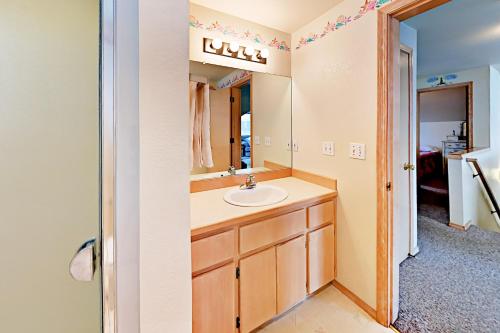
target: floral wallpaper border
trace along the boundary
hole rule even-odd
[[[307,46],[312,43],[319,39],[323,38],[332,32],[336,31],[363,17],[369,12],[375,10],[392,1],[393,0],[365,0],[364,4],[355,16],[349,16],[341,15],[337,17],[336,21],[332,22],[328,21],[321,33],[311,33],[305,37],[301,37],[298,44],[295,48],[297,50],[303,47]]]
[[[189,20],[189,25],[191,28],[204,30],[212,32],[218,32],[223,34],[229,36],[243,40],[250,41],[259,44],[265,45],[275,49],[283,51],[290,52],[291,49],[284,40],[280,41],[275,37],[275,38],[268,42],[259,34],[248,30],[241,32],[229,25],[224,25],[217,21],[213,22],[208,25],[199,21],[194,15],[190,15]]]
[[[250,76],[252,72],[245,70],[237,70],[217,82],[217,86],[219,89],[223,89],[232,86],[234,83],[244,79]]]

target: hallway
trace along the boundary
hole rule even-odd
[[[419,211],[418,229],[420,253],[405,260],[400,267],[400,315],[394,325],[401,333],[432,332],[475,332],[479,333],[500,332],[500,261],[500,234],[482,230],[473,225],[467,232],[458,231],[447,226],[447,213],[439,207],[424,205]]]

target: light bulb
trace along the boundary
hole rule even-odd
[[[219,50],[223,45],[223,43],[221,39],[217,38],[213,39],[211,43],[211,47],[216,50]]]
[[[247,46],[249,47],[246,47],[244,52],[245,54],[245,55],[249,56],[253,56],[255,52],[255,49],[251,46]]]
[[[230,41],[229,47],[229,51],[233,53],[234,53],[239,51],[240,46],[238,42],[232,41],[231,43]]]
[[[267,49],[263,49],[262,51],[261,49],[259,56],[260,58],[265,59],[269,57],[269,50]]]

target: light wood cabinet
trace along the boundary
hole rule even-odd
[[[332,281],[335,275],[335,200],[322,200],[298,207],[294,210],[268,216],[259,215],[254,221],[245,221],[233,226],[221,228],[219,233],[212,231],[204,235],[198,235],[192,239],[193,333],[246,333],[252,331],[301,302],[310,294]]]
[[[193,332],[200,333],[235,333],[236,303],[236,287],[235,264],[229,264],[206,273],[198,276],[192,279],[193,319]]]
[[[309,277],[308,276],[309,286],[309,293],[312,293],[330,282],[334,280],[335,271],[334,248],[335,250],[334,237],[334,227],[332,224],[312,232],[308,236],[308,249]]]
[[[327,223],[332,223],[335,215],[335,206],[333,201],[328,202],[313,206],[308,208],[308,226],[311,230],[311,228],[315,228]]]
[[[234,234],[234,230],[230,230],[225,232],[199,240],[192,242],[191,246],[192,256],[192,272],[196,272],[200,270],[208,268],[214,265],[222,263],[225,261],[232,260],[235,254],[234,243],[235,236]]]
[[[240,252],[243,253],[274,243],[300,233],[303,233],[306,227],[306,212],[304,208],[291,213],[283,215],[245,226],[240,228]]]
[[[272,318],[276,315],[276,253],[275,246],[269,249],[241,260],[240,263],[240,314],[241,326],[240,331],[243,333],[249,332]]]
[[[288,242],[278,246],[276,250],[277,262],[277,312],[282,313],[305,299],[306,295],[306,247],[305,236],[301,236]]]

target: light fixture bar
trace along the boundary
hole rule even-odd
[[[267,49],[258,50],[251,46],[242,46],[236,41],[225,42],[217,38],[214,39],[210,38],[204,38],[203,41],[204,45],[203,50],[206,53],[217,55],[224,56],[236,59],[243,60],[263,64],[267,64],[267,60],[269,56],[269,50]]]

